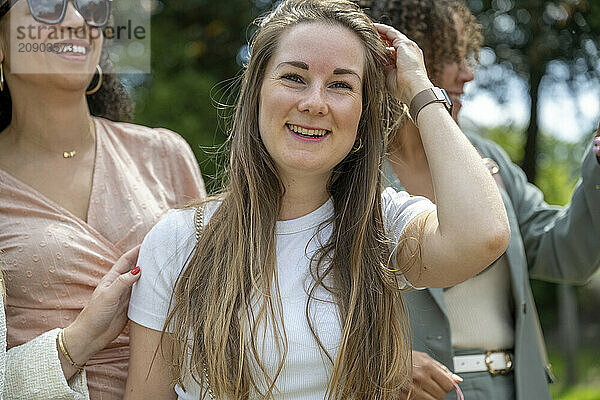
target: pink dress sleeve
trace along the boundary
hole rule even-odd
[[[206,194],[205,186],[202,177],[197,160],[188,143],[182,137],[167,129],[163,128],[154,129],[159,132],[169,156],[169,162],[167,165],[170,170],[171,182],[173,189],[176,194],[178,204],[174,206],[180,206],[193,200],[205,198]]]

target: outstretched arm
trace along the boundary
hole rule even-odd
[[[495,145],[483,143],[487,153],[497,161],[521,231],[517,233],[522,236],[531,277],[544,280],[577,284],[584,284],[600,266],[600,192],[600,161],[592,149],[587,151],[581,169],[581,179],[574,191],[569,204],[563,207],[548,205],[544,200],[543,193],[536,187],[528,182],[526,176],[520,168],[512,163],[507,155]]]

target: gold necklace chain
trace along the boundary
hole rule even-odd
[[[89,117],[89,129],[87,135],[83,135],[81,140],[80,147],[82,147],[84,140],[86,136],[90,136],[93,142],[95,135],[95,131],[93,119]],[[31,139],[24,135],[24,140],[34,144],[52,153],[56,153],[57,150],[51,149],[37,141]],[[67,159],[73,158],[78,154],[77,149],[74,149],[69,151],[62,151],[62,158]]]

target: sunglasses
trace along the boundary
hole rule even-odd
[[[57,24],[63,21],[65,15],[69,0],[27,0],[31,14],[36,21],[47,24]],[[112,0],[72,0],[74,7],[83,18],[88,26],[95,27],[102,27],[106,25],[109,19]],[[4,16],[8,11],[18,0],[3,0],[0,5],[0,16]]]

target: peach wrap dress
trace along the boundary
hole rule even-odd
[[[4,253],[4,272],[7,292],[6,307],[8,349],[21,344],[55,327],[65,327],[74,321],[102,277],[125,251],[140,243],[148,231],[168,209],[206,195],[205,190],[196,159],[184,139],[170,131],[94,118],[97,138],[96,155],[87,221],[79,218],[0,168],[0,248]],[[119,400],[123,397],[129,357],[129,339],[127,326],[119,337],[88,361],[86,369],[91,400]]]

